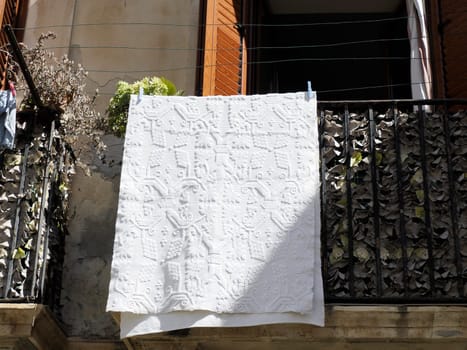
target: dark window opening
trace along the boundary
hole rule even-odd
[[[306,81],[311,81],[314,90],[318,91],[318,99],[323,100],[344,100],[399,99],[411,97],[410,74],[410,47],[408,39],[405,3],[402,1],[396,12],[376,13],[281,14],[269,14],[265,11],[257,17],[263,25],[256,27],[253,43],[255,48],[250,56],[253,62],[250,68],[250,93],[288,92],[306,90]],[[339,24],[329,24],[336,22],[348,22]]]

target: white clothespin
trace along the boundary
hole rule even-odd
[[[307,100],[311,100],[313,95],[311,84],[311,81],[307,81],[307,92],[306,96]]]
[[[139,92],[137,100],[137,103],[141,102],[142,98],[143,94],[144,96],[144,91],[142,86],[139,87]]]

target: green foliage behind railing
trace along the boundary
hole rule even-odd
[[[1,162],[0,171],[2,175],[0,179],[0,227],[3,231],[0,235],[0,298],[26,299],[32,301],[38,301],[49,305],[52,309],[58,307],[61,284],[61,271],[63,263],[64,243],[66,232],[66,216],[68,201],[68,185],[70,177],[73,173],[73,159],[61,139],[58,132],[53,128],[37,128],[34,132],[18,135],[16,142],[16,147],[12,150],[4,150],[0,155]]]
[[[323,110],[322,119],[324,186],[325,201],[322,205],[323,219],[325,281],[328,298],[402,298],[457,298],[462,294],[467,295],[467,189],[467,117],[465,112],[449,113],[442,110],[423,114],[422,119],[409,105],[404,112],[379,107],[374,109],[374,137],[370,136],[371,122],[367,111],[350,111],[346,138],[345,115],[342,110],[337,111]],[[443,123],[446,119],[449,130],[444,130]],[[373,137],[374,154],[370,145]]]
[[[147,77],[130,84],[130,83],[123,81],[118,82],[115,94],[110,100],[107,112],[110,130],[116,135],[120,137],[124,136],[126,130],[126,126],[128,118],[128,111],[131,94],[138,94],[141,88],[142,88],[144,95],[160,95],[164,96],[179,95],[183,93],[176,89],[175,85],[170,81],[164,78],[156,77]]]

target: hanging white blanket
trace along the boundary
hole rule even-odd
[[[186,97],[132,96],[124,150],[112,270],[107,311],[122,312],[121,337],[197,326],[238,326],[285,322],[324,323],[320,262],[319,151],[315,100],[306,100],[304,93],[219,97]]]

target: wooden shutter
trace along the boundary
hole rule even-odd
[[[8,40],[3,28],[4,25],[9,24],[15,26],[22,3],[22,1],[18,0],[0,0],[0,47],[6,47],[8,43]],[[5,84],[7,76],[7,56],[5,52],[0,52],[0,64],[1,88],[5,90]]]
[[[467,0],[437,0],[431,2],[431,25],[432,43],[434,63],[435,91],[436,97],[449,98],[467,98],[467,68],[466,64],[467,60]]]
[[[206,0],[206,4],[204,44],[204,48],[202,95],[233,95],[246,92],[245,82],[246,78],[246,52],[245,43],[240,25],[242,14],[241,0]]]

